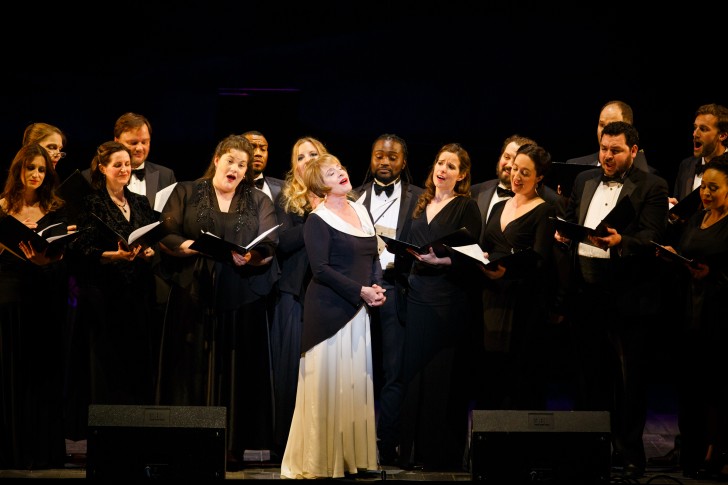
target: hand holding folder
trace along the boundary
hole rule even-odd
[[[13,216],[8,215],[0,219],[0,244],[17,257],[21,259],[28,260],[19,246],[21,242],[30,244],[36,252],[45,253],[48,258],[57,258],[65,249],[68,243],[72,241],[79,235],[79,231],[68,232],[66,224],[63,222],[50,225],[37,232],[27,226]]]
[[[685,257],[681,255],[677,252],[665,246],[661,245],[654,241],[650,241],[656,249],[656,255],[672,262],[674,262],[686,264],[696,269],[698,264],[694,259],[690,259]]]
[[[668,210],[668,222],[673,224],[686,222],[692,215],[702,208],[702,201],[700,197],[700,188],[696,188],[689,194]]]
[[[240,245],[226,240],[221,237],[204,230],[197,239],[190,245],[190,249],[192,249],[209,256],[216,260],[229,263],[232,259],[231,250],[240,254],[245,254],[251,250],[266,237],[281,226],[283,224],[278,224],[260,234],[245,246]]]
[[[92,213],[92,215],[98,223],[99,227],[111,238],[121,243],[123,248],[128,251],[137,245],[141,246],[142,250],[154,245],[166,235],[166,230],[160,220],[141,227],[131,232],[129,236],[125,237],[117,232],[98,216]]]
[[[549,217],[554,222],[555,228],[559,234],[573,241],[591,244],[588,237],[606,237],[610,234],[607,228],[612,228],[618,231],[622,230],[635,218],[636,214],[628,194],[620,200],[615,206],[599,224],[595,228],[591,228],[556,217]]]
[[[540,255],[531,248],[519,250],[495,259],[491,259],[485,258],[482,248],[478,244],[466,245],[468,246],[451,247],[454,251],[467,257],[482,270],[495,271],[499,269],[499,266],[505,268],[510,278],[526,274],[535,270],[540,259]]]
[[[420,246],[393,238],[381,235],[377,236],[383,240],[387,247],[388,251],[398,256],[412,257],[410,250],[423,255],[429,253],[430,247],[438,257],[443,257],[449,255],[448,247],[458,246],[462,246],[475,243],[475,239],[465,227],[461,228],[443,237]]]

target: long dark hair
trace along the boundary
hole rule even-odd
[[[19,213],[24,204],[24,197],[26,186],[24,182],[23,171],[27,164],[39,156],[43,158],[46,170],[43,182],[36,190],[40,207],[44,213],[50,212],[59,208],[63,205],[63,200],[56,195],[55,190],[59,183],[59,179],[47,150],[37,143],[32,143],[22,147],[16,154],[10,166],[8,175],[2,195],[6,203],[5,211],[10,214]]]
[[[413,218],[419,217],[425,210],[428,205],[435,195],[435,186],[432,180],[435,166],[441,155],[446,152],[452,153],[456,155],[460,162],[459,174],[465,174],[464,178],[456,183],[454,189],[454,194],[463,196],[470,197],[471,175],[471,168],[472,164],[468,152],[458,143],[451,143],[442,147],[438,152],[433,163],[430,171],[425,181],[424,186],[425,190],[420,196],[413,212]]]

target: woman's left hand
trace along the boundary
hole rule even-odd
[[[709,274],[710,270],[709,266],[701,263],[695,263],[695,265],[686,264],[686,266],[695,280],[700,280],[704,278]]]
[[[451,265],[451,260],[449,256],[440,258],[436,255],[432,247],[429,247],[428,253],[422,254],[418,253],[410,248],[406,250],[415,257],[418,261],[435,266],[447,266]]]

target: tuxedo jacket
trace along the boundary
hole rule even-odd
[[[277,200],[279,195],[281,192],[285,182],[281,179],[270,177],[264,175],[264,181],[268,186],[271,192],[272,200],[275,201]]]
[[[154,207],[155,199],[157,192],[166,187],[176,182],[175,174],[173,170],[164,166],[145,161],[144,165],[145,169],[145,175],[144,180],[146,188],[146,196],[149,201],[152,208]],[[91,183],[91,178],[90,169],[84,169],[81,174]]]
[[[419,197],[422,193],[424,189],[402,181],[401,186],[401,197],[398,214],[395,239],[407,241],[409,230],[411,226],[413,212]],[[371,203],[373,187],[373,180],[356,188],[353,192],[357,201],[366,207],[371,216]],[[410,269],[405,258],[395,258],[395,269],[398,274],[408,273]]]
[[[702,157],[696,157],[692,156],[682,160],[679,166],[675,181],[673,193],[674,197],[679,201],[681,200],[693,191],[693,186],[695,174],[695,169],[696,165],[702,163]]]
[[[595,167],[599,165],[599,152],[597,152],[592,154],[575,158],[569,159],[564,163],[587,165],[594,165]],[[639,150],[634,160],[634,166],[643,171],[659,175],[659,171],[653,167],[649,166],[648,164],[643,150]]]
[[[633,314],[648,314],[655,313],[659,306],[658,262],[651,241],[663,241],[667,225],[668,204],[666,202],[668,192],[667,183],[662,177],[633,168],[624,180],[619,200],[629,196],[635,211],[635,216],[619,233],[622,238],[621,245],[610,249],[610,273],[614,282],[610,290],[614,293],[606,298],[613,298],[616,307],[622,311]],[[592,199],[601,181],[602,169],[597,168],[580,173],[576,178],[573,190],[565,210],[564,219],[583,225]],[[574,256],[572,263],[576,262],[578,244],[573,240],[571,247]],[[572,286],[576,281],[572,279]]]

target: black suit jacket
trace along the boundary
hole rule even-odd
[[[145,175],[144,180],[146,188],[146,195],[153,209],[157,192],[166,187],[176,182],[176,179],[173,170],[164,166],[145,161],[144,165],[145,169]],[[90,183],[91,179],[90,169],[86,169],[82,171],[82,174]]]
[[[268,186],[271,192],[272,201],[276,201],[284,185],[285,181],[281,179],[270,177],[264,175],[264,181]]]
[[[668,207],[666,200],[668,192],[667,183],[662,177],[639,170],[631,170],[625,179],[620,195],[620,200],[628,195],[635,210],[635,217],[620,233],[622,240],[621,245],[610,249],[610,269],[614,283],[611,288],[615,306],[619,311],[632,314],[655,314],[659,305],[658,262],[651,241],[662,241],[666,230]],[[571,196],[565,209],[564,218],[568,221],[584,225],[590,203],[601,181],[602,169],[596,168],[581,173],[577,176]],[[576,260],[578,243],[573,242],[572,247],[574,261]],[[571,286],[578,283],[572,278]]]
[[[597,152],[592,154],[575,158],[569,159],[564,163],[599,166],[599,152]],[[648,164],[643,150],[639,150],[634,160],[634,166],[643,171],[659,175],[659,171],[653,167],[649,166]]]
[[[400,203],[397,220],[396,235],[396,239],[402,240],[406,241],[412,220],[412,214],[423,189],[408,183],[402,182],[401,189],[402,199]],[[373,180],[354,189],[354,195],[358,202],[364,205],[371,214],[371,205]],[[395,270],[398,275],[409,274],[411,260],[395,257]]]
[[[681,200],[693,191],[693,186],[695,175],[695,168],[697,164],[702,163],[702,157],[696,157],[692,156],[682,160],[679,166],[675,181],[673,193],[674,197],[679,201]]]

